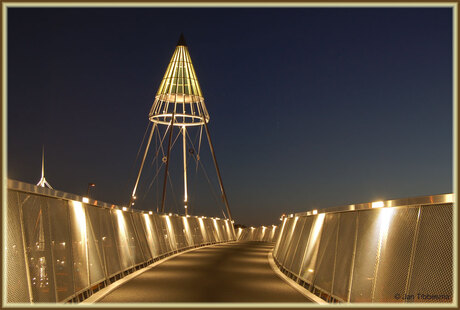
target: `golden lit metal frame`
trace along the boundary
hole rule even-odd
[[[183,45],[178,45],[175,50],[158,90],[153,104],[149,114],[149,119],[154,123],[166,125],[170,125],[172,115],[175,115],[174,126],[195,126],[204,124],[204,121],[209,122],[209,114],[207,111],[202,93],[188,50],[187,46]]]
[[[172,133],[174,127],[180,127],[183,137],[183,141],[184,205],[185,214],[188,215],[187,169],[186,162],[186,127],[193,126],[204,126],[216,170],[223,199],[229,220],[232,221],[232,217],[230,211],[219,168],[217,162],[209,131],[207,124],[210,118],[204,102],[204,98],[182,33],[179,40],[156,95],[149,114],[149,119],[153,124],[144,154],[142,162],[129,203],[129,208],[134,205],[137,187],[145,160],[155,128],[159,125],[168,125],[170,130],[167,154],[161,208],[161,212],[164,212],[165,197],[171,146]]]

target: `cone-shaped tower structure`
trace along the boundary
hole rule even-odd
[[[140,168],[130,200],[129,206],[134,205],[136,198],[136,192],[138,184],[155,128],[159,125],[167,125],[167,132],[169,129],[169,134],[167,150],[167,155],[162,159],[165,166],[162,200],[160,211],[164,212],[167,183],[173,132],[175,127],[180,127],[180,134],[182,134],[183,158],[184,194],[184,204],[185,214],[188,213],[187,162],[187,144],[188,126],[202,126],[200,130],[204,127],[217,173],[223,201],[224,202],[229,220],[233,220],[232,219],[215,154],[207,124],[210,118],[205,105],[203,96],[189,53],[184,36],[181,34],[174,52],[155,97],[155,99],[149,114],[149,119],[153,124],[146,146]],[[201,130],[200,132],[200,142],[201,140]]]
[[[149,114],[149,118],[152,122],[161,124],[170,125],[172,115],[175,114],[174,126],[186,126],[201,125],[204,121],[209,122],[209,115],[206,109],[202,93],[184,37],[181,33],[179,40],[156,95],[153,105]]]

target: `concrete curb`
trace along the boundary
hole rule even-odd
[[[279,270],[274,261],[273,256],[273,250],[271,250],[268,254],[268,258],[270,266],[275,273],[282,279],[285,281],[292,287],[311,301],[315,303],[325,305],[329,305],[329,303],[328,303],[322,299],[306,289],[285,275]]]

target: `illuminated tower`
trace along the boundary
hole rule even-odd
[[[51,189],[52,189],[51,185],[48,183],[45,177],[44,168],[44,146],[42,149],[42,171],[41,178],[37,184],[37,186],[43,187],[47,187]]]
[[[181,34],[175,50],[156,94],[155,99],[149,114],[149,120],[153,123],[135,185],[131,196],[130,207],[136,198],[136,192],[140,177],[155,128],[160,125],[164,126],[168,126],[169,135],[164,178],[163,190],[161,206],[161,212],[164,212],[164,207],[170,155],[172,135],[174,127],[178,127],[182,135],[183,153],[184,208],[187,215],[188,192],[187,187],[187,162],[186,158],[187,150],[187,127],[194,126],[200,126],[204,127],[207,137],[217,174],[222,195],[229,219],[232,220],[230,211],[210,135],[207,124],[210,118],[205,105],[203,96],[188,50],[184,36]]]

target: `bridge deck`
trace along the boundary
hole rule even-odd
[[[309,300],[276,275],[269,265],[268,254],[273,245],[258,242],[236,242],[226,244],[207,247],[182,254],[148,270],[135,278],[125,283],[98,301],[100,302],[309,302]]]

